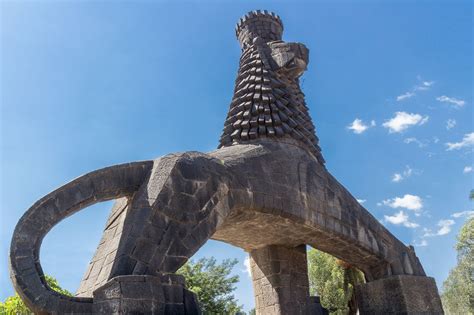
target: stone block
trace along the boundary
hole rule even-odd
[[[444,314],[436,284],[433,278],[422,276],[398,275],[373,281],[356,287],[356,291],[359,309],[361,314],[440,314]]]
[[[184,287],[184,281],[181,276],[169,274],[161,274],[157,276],[140,276],[136,275],[126,276],[119,276],[112,279],[104,285],[100,287],[93,292],[93,312],[99,314],[174,314],[187,315],[201,314],[196,296]]]
[[[192,292],[186,289],[184,291],[184,302],[185,314],[199,315],[201,314],[201,310],[200,310],[198,301],[196,295]]]
[[[256,297],[256,314],[307,314],[309,303],[309,286],[307,272],[306,248],[304,245],[295,247],[288,247],[275,245],[271,245],[250,252],[251,259],[250,260],[254,290]]]

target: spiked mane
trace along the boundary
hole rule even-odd
[[[300,88],[298,78],[292,78],[282,73],[278,73],[273,70],[264,50],[270,50],[268,44],[274,47],[282,46],[286,43],[276,40],[265,43],[260,38],[250,44],[246,38],[247,42],[243,47],[233,97],[218,148],[234,144],[243,143],[260,138],[291,138],[298,141],[315,156],[320,163],[324,164],[314,126],[308,112],[303,93]],[[259,14],[267,20],[272,18],[281,24],[281,20],[273,14]],[[242,28],[242,23],[248,21],[247,19],[239,22],[237,36]],[[271,26],[267,27],[271,30]]]

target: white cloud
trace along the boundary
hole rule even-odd
[[[419,90],[423,91],[425,90],[429,90],[431,87],[435,82],[433,81],[422,81],[419,85],[415,86],[414,89],[415,91]]]
[[[455,224],[455,221],[450,219],[446,219],[444,220],[440,220],[437,225],[440,228],[435,232],[434,233],[429,229],[425,229],[425,232],[424,237],[442,236],[448,234],[451,230],[451,226]]]
[[[404,226],[408,228],[414,228],[419,227],[419,224],[413,222],[407,221],[403,223]]]
[[[397,173],[395,173],[392,178],[392,182],[399,182],[403,180],[403,176],[401,174]]]
[[[420,76],[417,76],[417,80],[419,81],[419,84],[415,85],[412,89],[412,91],[407,91],[407,92],[396,97],[396,101],[400,102],[401,101],[414,97],[416,95],[415,91],[425,91],[430,89],[431,87],[435,82],[433,81],[423,81]]]
[[[428,120],[429,116],[424,117],[419,114],[415,114],[403,112],[396,112],[394,117],[387,121],[383,123],[383,127],[388,128],[390,133],[397,133],[401,132],[405,130],[411,126],[417,125],[421,125],[425,124]]]
[[[404,177],[406,178],[411,176],[413,172],[414,171],[410,168],[411,167],[407,165],[405,170],[403,172]]]
[[[463,170],[463,173],[469,173],[473,171],[473,167],[471,166],[465,166]]]
[[[402,173],[395,173],[392,177],[392,182],[399,182],[411,176],[413,172],[413,169],[409,168],[411,167],[407,165],[405,169]]]
[[[454,225],[455,221],[450,219],[445,219],[447,220],[441,220],[437,223],[440,228],[437,233],[437,235],[444,235],[448,234],[451,230],[451,226]]]
[[[401,95],[397,96],[396,100],[399,101],[400,101],[411,98],[411,97],[415,96],[415,93],[411,92],[407,92]]]
[[[449,142],[445,144],[448,148],[446,149],[447,151],[456,150],[466,147],[469,147],[474,145],[474,132],[466,134],[465,134],[462,140],[463,141],[452,143]]]
[[[366,199],[355,199],[361,204],[362,204],[366,202]]]
[[[455,119],[448,119],[446,123],[446,129],[449,130],[455,127],[457,123]]]
[[[474,217],[474,211],[472,210],[468,211],[457,212],[452,214],[451,217],[455,218],[459,218],[465,216],[469,218],[472,217]]]
[[[420,243],[414,242],[414,246],[420,247],[424,247],[428,245],[428,244],[427,240],[423,239],[419,242]]]
[[[373,119],[370,123],[370,125],[366,125],[363,121],[357,118],[356,118],[347,128],[351,130],[356,134],[360,134],[367,130],[367,129],[376,125],[375,121]]]
[[[425,147],[429,144],[425,142],[423,142],[414,137],[411,137],[409,138],[404,139],[404,143],[408,144],[412,143],[416,143],[420,149],[421,148]]]
[[[390,199],[389,199],[382,201],[383,204],[388,206],[392,208],[404,208],[406,209],[415,211],[417,213],[421,210],[423,206],[423,201],[421,200],[423,199],[418,196],[409,194],[406,194],[402,197],[397,197]]]
[[[453,104],[453,107],[458,108],[460,108],[464,106],[465,105],[465,101],[460,99],[457,99],[453,97],[449,97],[444,95],[436,98],[437,101],[447,103]]]
[[[402,225],[408,228],[415,228],[419,226],[419,224],[412,222],[409,221],[409,219],[408,215],[403,212],[405,211],[401,211],[391,216],[384,215],[385,222],[389,222],[396,225]]]
[[[250,278],[251,276],[251,272],[250,259],[248,255],[244,260],[243,264],[244,264],[245,268],[244,270],[246,271]]]

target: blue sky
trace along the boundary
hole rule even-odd
[[[196,150],[205,152],[216,148],[232,93],[240,51],[234,32],[235,23],[247,11],[260,8],[274,11],[282,17],[285,27],[284,40],[303,42],[310,50],[310,63],[302,84],[329,171],[403,242],[417,245],[416,250],[428,275],[435,277],[439,287],[455,263],[455,235],[473,207],[466,197],[473,186],[472,27],[472,4],[468,1],[404,1],[222,2],[84,1],[76,2],[0,2],[1,60],[0,64],[1,132],[0,300],[13,293],[8,274],[7,254],[13,228],[26,209],[45,194],[78,176],[101,167],[131,161],[152,159],[170,152]],[[55,276],[66,289],[75,290],[99,239],[111,204],[106,202],[87,209],[56,226],[43,243],[41,258],[45,272]],[[235,271],[242,279],[235,294],[247,309],[253,306],[252,286],[244,265],[245,254],[242,250],[217,242],[210,242],[195,255],[240,259]]]

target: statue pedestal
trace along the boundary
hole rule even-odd
[[[405,275],[397,275],[363,284],[356,287],[357,300],[360,314],[444,314],[441,302],[434,279],[430,277]]]
[[[174,274],[163,274],[158,276],[138,275],[117,276],[93,292],[93,312],[96,314],[128,314],[132,313],[151,314],[201,314],[197,301],[196,295],[184,287],[185,282],[182,276]]]

